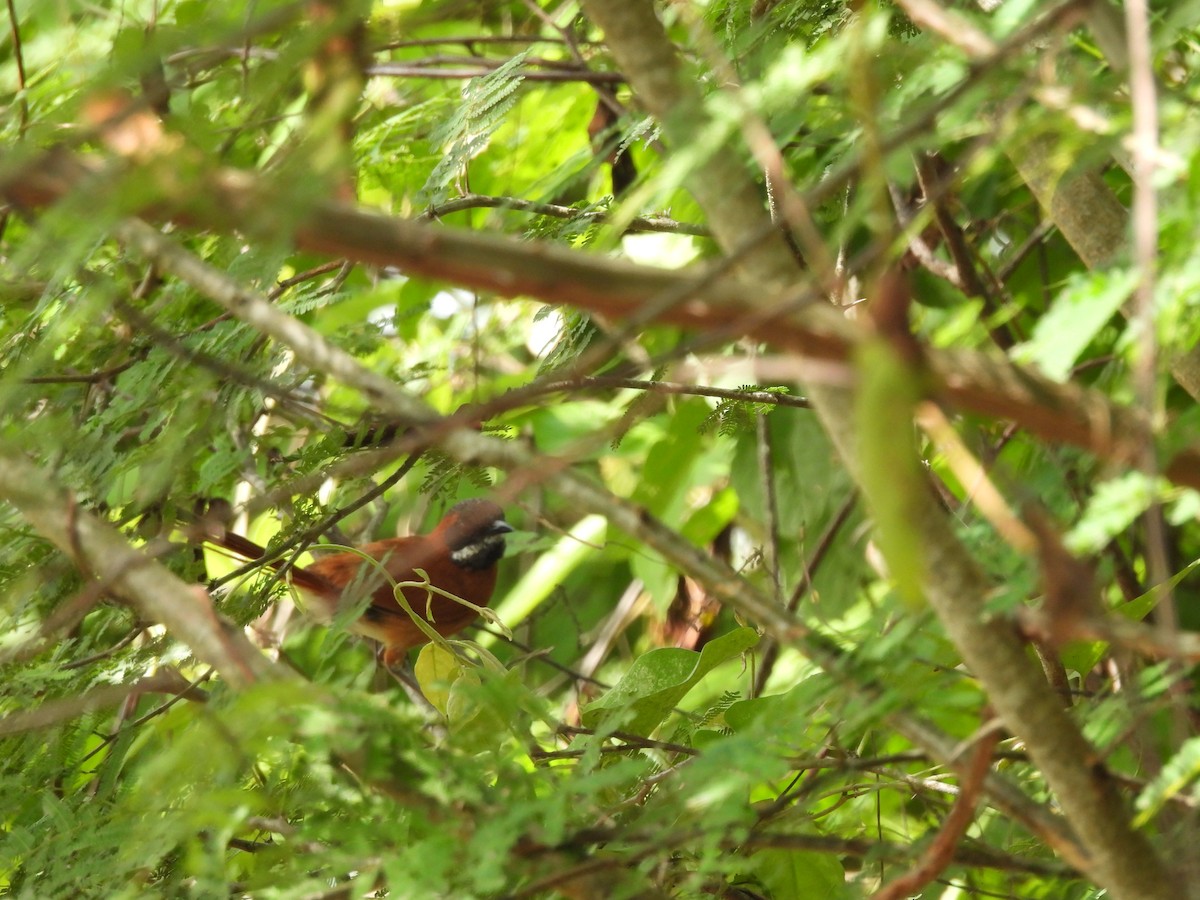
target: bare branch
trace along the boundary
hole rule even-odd
[[[417,220],[433,220],[458,211],[477,208],[489,208],[508,209],[568,220],[592,221],[602,223],[610,220],[610,214],[600,210],[581,209],[557,204],[539,203],[513,197],[499,197],[474,194],[468,194],[428,208],[418,216]],[[708,230],[698,225],[680,222],[662,216],[640,217],[632,218],[626,228],[627,232],[669,233],[686,234],[696,236],[708,236]]]
[[[650,546],[681,571],[701,582],[724,604],[746,616],[779,641],[796,647],[819,665],[843,678],[854,669],[846,665],[843,651],[801,623],[721,561],[705,553],[636,504],[620,498],[573,471],[560,459],[536,454],[518,442],[503,441],[481,434],[469,425],[473,417],[441,417],[392,382],[364,368],[357,360],[232,280],[227,274],[207,265],[149,227],[136,221],[122,227],[122,236],[164,271],[176,275],[266,334],[289,345],[303,363],[333,374],[371,399],[379,412],[415,423],[411,432],[392,444],[385,455],[391,456],[433,442],[461,461],[493,465],[511,472],[508,482],[495,492],[501,498],[519,496],[531,482],[551,481],[567,504],[605,516],[613,527]],[[991,776],[987,786],[993,803],[1029,828],[1071,864],[1083,868],[1087,860],[1060,822],[1002,779]],[[932,726],[901,710],[891,712],[891,723],[912,742],[952,767],[957,744]],[[863,680],[857,690],[869,697],[883,697],[886,686]]]
[[[498,64],[482,62],[470,67],[440,68],[389,63],[378,63],[366,67],[366,74],[377,77],[395,77],[462,80],[485,76],[494,71]],[[590,84],[622,84],[625,79],[620,73],[604,72],[576,69],[525,69],[521,74],[525,80],[557,83],[570,82],[582,82]]]

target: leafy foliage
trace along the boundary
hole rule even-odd
[[[418,196],[435,203],[440,202],[447,194],[452,180],[467,162],[486,148],[494,131],[499,127],[516,102],[518,89],[523,79],[520,71],[525,59],[526,51],[513,56],[489,75],[470,81],[463,93],[461,103],[456,105],[448,118],[439,125],[430,138],[431,144],[444,148],[444,155],[435,167]]]
[[[949,835],[954,796],[973,787],[963,761],[994,715],[986,679],[964,662],[962,633],[995,625],[1021,636],[1090,745],[1073,772],[1120,795],[1150,871],[1159,857],[1190,866],[1198,750],[1194,711],[1197,428],[1197,35],[1186,3],[1152,18],[1158,121],[1153,222],[1128,211],[1138,193],[1130,67],[1107,36],[1105,4],[1091,4],[1086,23],[1037,3],[943,4],[944,22],[913,5],[825,0],[657,5],[698,103],[682,142],[619,68],[616,42],[570,4],[538,3],[16,2],[0,57],[0,481],[17,460],[60,487],[39,511],[8,490],[0,507],[0,887],[5,896],[861,897],[908,871],[927,871],[921,896],[1086,898],[1129,895],[1101,879],[1026,735],[1005,731],[969,829]],[[505,629],[484,625],[422,650],[413,670],[424,701],[382,668],[370,643],[297,614],[285,580],[201,548],[215,520],[304,563],[308,539],[344,545],[428,529],[456,499],[487,495],[503,502],[516,526],[493,603]],[[79,549],[93,517],[163,569],[209,592],[190,596],[223,647],[250,638],[271,677],[235,677],[194,634],[163,625]],[[704,195],[742,197],[739,186],[706,183],[717,159],[757,188],[764,226],[735,254]],[[984,580],[976,622],[939,621],[920,601],[960,549]],[[636,160],[640,179],[617,198],[588,124],[600,103],[623,113],[611,142]],[[783,230],[804,265],[780,300],[753,255]],[[894,322],[872,300],[883,269],[903,273],[914,303]],[[852,332],[796,329],[813,294],[844,306]],[[129,220],[148,220],[195,268],[171,265],[130,235]],[[803,400],[811,387],[858,390],[847,421]],[[1148,226],[1156,243],[1154,296],[1137,299],[1148,272],[1126,233]],[[932,494],[951,526],[932,544],[913,512]],[[931,403],[950,421],[950,436],[912,424]],[[264,300],[290,331],[274,332],[250,300]],[[413,401],[401,412],[365,372]],[[936,872],[920,862],[947,841]],[[352,218],[350,204],[395,217]]]
[[[771,408],[769,404],[756,401],[749,402],[735,399],[722,399],[715,406],[712,411],[700,426],[701,432],[713,430],[722,435],[733,436],[750,432],[755,428],[756,416],[767,414]],[[762,390],[776,394],[786,394],[789,390],[784,386],[778,386],[763,388],[753,385],[741,385],[736,390],[743,393]]]

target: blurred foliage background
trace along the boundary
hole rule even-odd
[[[1197,533],[1196,199],[1199,188],[1196,2],[1103,3],[733,0],[655,4],[696,107],[667,125],[584,5],[568,0],[228,0],[9,0],[0,51],[0,617],[0,893],[18,897],[946,897],[1083,898],[1200,890],[1193,779],[1200,767],[1194,687]],[[370,643],[305,619],[280,578],[206,548],[193,529],[197,509],[227,509],[233,529],[272,547],[356,543],[429,529],[458,498],[493,496],[516,525],[493,604],[500,618],[412,656],[424,703],[383,672]],[[964,656],[962,634],[992,627],[1023,643],[1024,671],[1067,716],[1029,734]],[[839,311],[836,340],[798,351],[821,327],[755,316],[779,285],[752,255],[785,232],[797,285]],[[1129,855],[1110,862],[1064,796],[1072,773],[1027,743],[1085,736],[1075,767],[1118,806],[1111,828]],[[83,519],[104,521],[161,570],[162,596],[135,601],[75,535]],[[721,196],[714,160],[750,185],[765,226],[736,252],[704,187]],[[964,553],[987,579],[966,619],[923,602],[947,554]],[[812,410],[809,386],[855,387],[850,460],[828,409]],[[147,611],[190,599],[211,625],[183,626]],[[931,497],[950,527],[941,547],[911,511]],[[197,636],[224,636],[238,677]],[[180,595],[168,573],[209,593]],[[271,326],[238,297],[275,310]],[[373,372],[395,395],[365,389]]]

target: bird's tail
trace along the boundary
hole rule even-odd
[[[277,571],[282,571],[295,587],[314,594],[325,596],[337,596],[340,592],[337,586],[325,577],[302,566],[286,564],[288,556],[272,556],[266,548],[245,537],[223,529],[210,529],[204,538],[207,542],[228,552],[251,561],[264,560],[264,564]]]

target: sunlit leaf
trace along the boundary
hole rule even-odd
[[[601,728],[609,722],[621,730],[643,735],[651,733],[699,681],[716,666],[740,655],[757,643],[758,636],[754,629],[742,627],[706,644],[700,652],[674,648],[664,648],[651,651],[635,660],[618,684],[587,707],[583,718],[590,727]]]
[[[1065,380],[1090,343],[1129,297],[1136,283],[1136,273],[1128,270],[1110,270],[1073,278],[1054,299],[1047,313],[1039,319],[1031,340],[1016,350],[1017,358],[1033,363],[1047,375],[1058,380]]]

